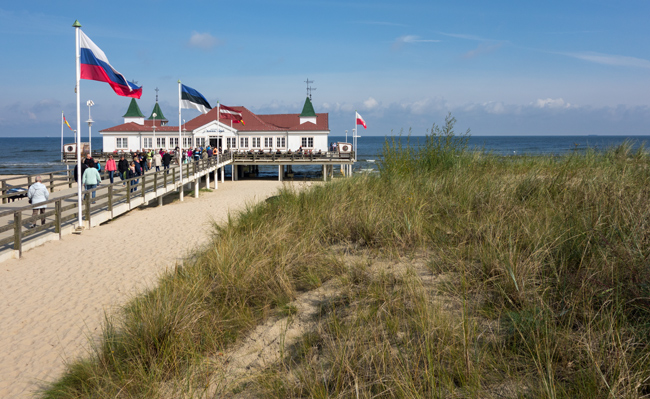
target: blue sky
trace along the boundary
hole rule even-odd
[[[1,61],[0,136],[59,136],[61,110],[73,126],[76,120],[73,22],[78,18],[86,34],[105,52],[114,68],[144,87],[139,106],[148,117],[155,102],[155,87],[159,88],[159,102],[170,124],[178,125],[178,80],[200,91],[212,104],[242,105],[257,113],[299,113],[306,98],[306,78],[314,81],[313,101],[316,112],[329,112],[331,134],[342,135],[354,127],[354,111],[361,113],[369,127],[361,135],[385,135],[411,129],[414,136],[426,133],[433,123],[441,123],[448,112],[457,118],[459,131],[470,128],[473,135],[539,135],[602,134],[625,135],[650,134],[650,29],[648,0],[602,1],[414,1],[243,1],[232,3],[196,0],[192,2],[142,0],[129,2],[63,1],[4,2],[0,7]],[[87,135],[88,99],[92,99],[93,132],[121,123],[130,99],[115,95],[106,83],[81,80],[82,132]],[[183,120],[197,116],[197,111],[183,109]]]

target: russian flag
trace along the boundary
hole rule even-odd
[[[80,30],[80,64],[81,79],[94,80],[108,83],[118,95],[140,99],[142,92],[142,88],[132,83],[127,81],[125,77],[111,66],[104,52]]]

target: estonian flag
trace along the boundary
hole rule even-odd
[[[182,84],[181,85],[181,108],[193,108],[198,110],[204,114],[208,113],[212,108],[208,102],[203,95],[196,90]]]
[[[80,79],[94,80],[108,83],[118,95],[127,97],[140,98],[142,94],[142,88],[132,83],[127,81],[125,77],[111,66],[104,52],[80,30]]]

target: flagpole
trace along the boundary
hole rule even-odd
[[[177,154],[178,159],[179,163],[180,177],[180,190],[179,195],[180,201],[183,201],[184,190],[183,185],[183,179],[182,156],[182,147],[180,146],[182,137],[181,132],[181,125],[182,121],[181,116],[181,97],[182,99],[181,90],[181,82],[182,81],[178,80],[178,87],[179,109],[179,113],[178,111],[179,117],[179,154]]]
[[[357,126],[357,117],[358,113],[355,109],[355,122],[354,127],[352,131],[353,135],[353,147],[355,155],[354,158],[355,163],[356,161],[356,155],[357,151],[356,144]]]
[[[62,110],[61,119],[61,148],[60,146],[61,154],[61,162],[63,162],[63,120],[64,114]]]
[[[76,45],[75,51],[76,53],[76,99],[77,127],[76,131],[77,151],[77,183],[78,188],[77,192],[78,196],[77,200],[78,204],[78,226],[77,228],[79,231],[83,229],[82,210],[82,198],[81,194],[82,192],[81,153],[80,122],[80,46],[80,31],[81,25],[77,19],[72,27],[75,27]]]

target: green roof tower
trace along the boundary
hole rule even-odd
[[[299,115],[302,117],[316,117],[316,114],[314,110],[313,106],[309,97],[307,97],[301,114]]]
[[[125,118],[144,118],[144,116],[141,111],[135,99],[136,98],[132,98],[128,109],[125,115],[122,116]]]
[[[160,121],[167,121],[167,119],[165,118],[159,105],[158,102],[156,102],[151,114],[151,115],[148,119],[148,120],[152,120],[154,119],[153,114],[155,113],[156,115],[155,120]]]

